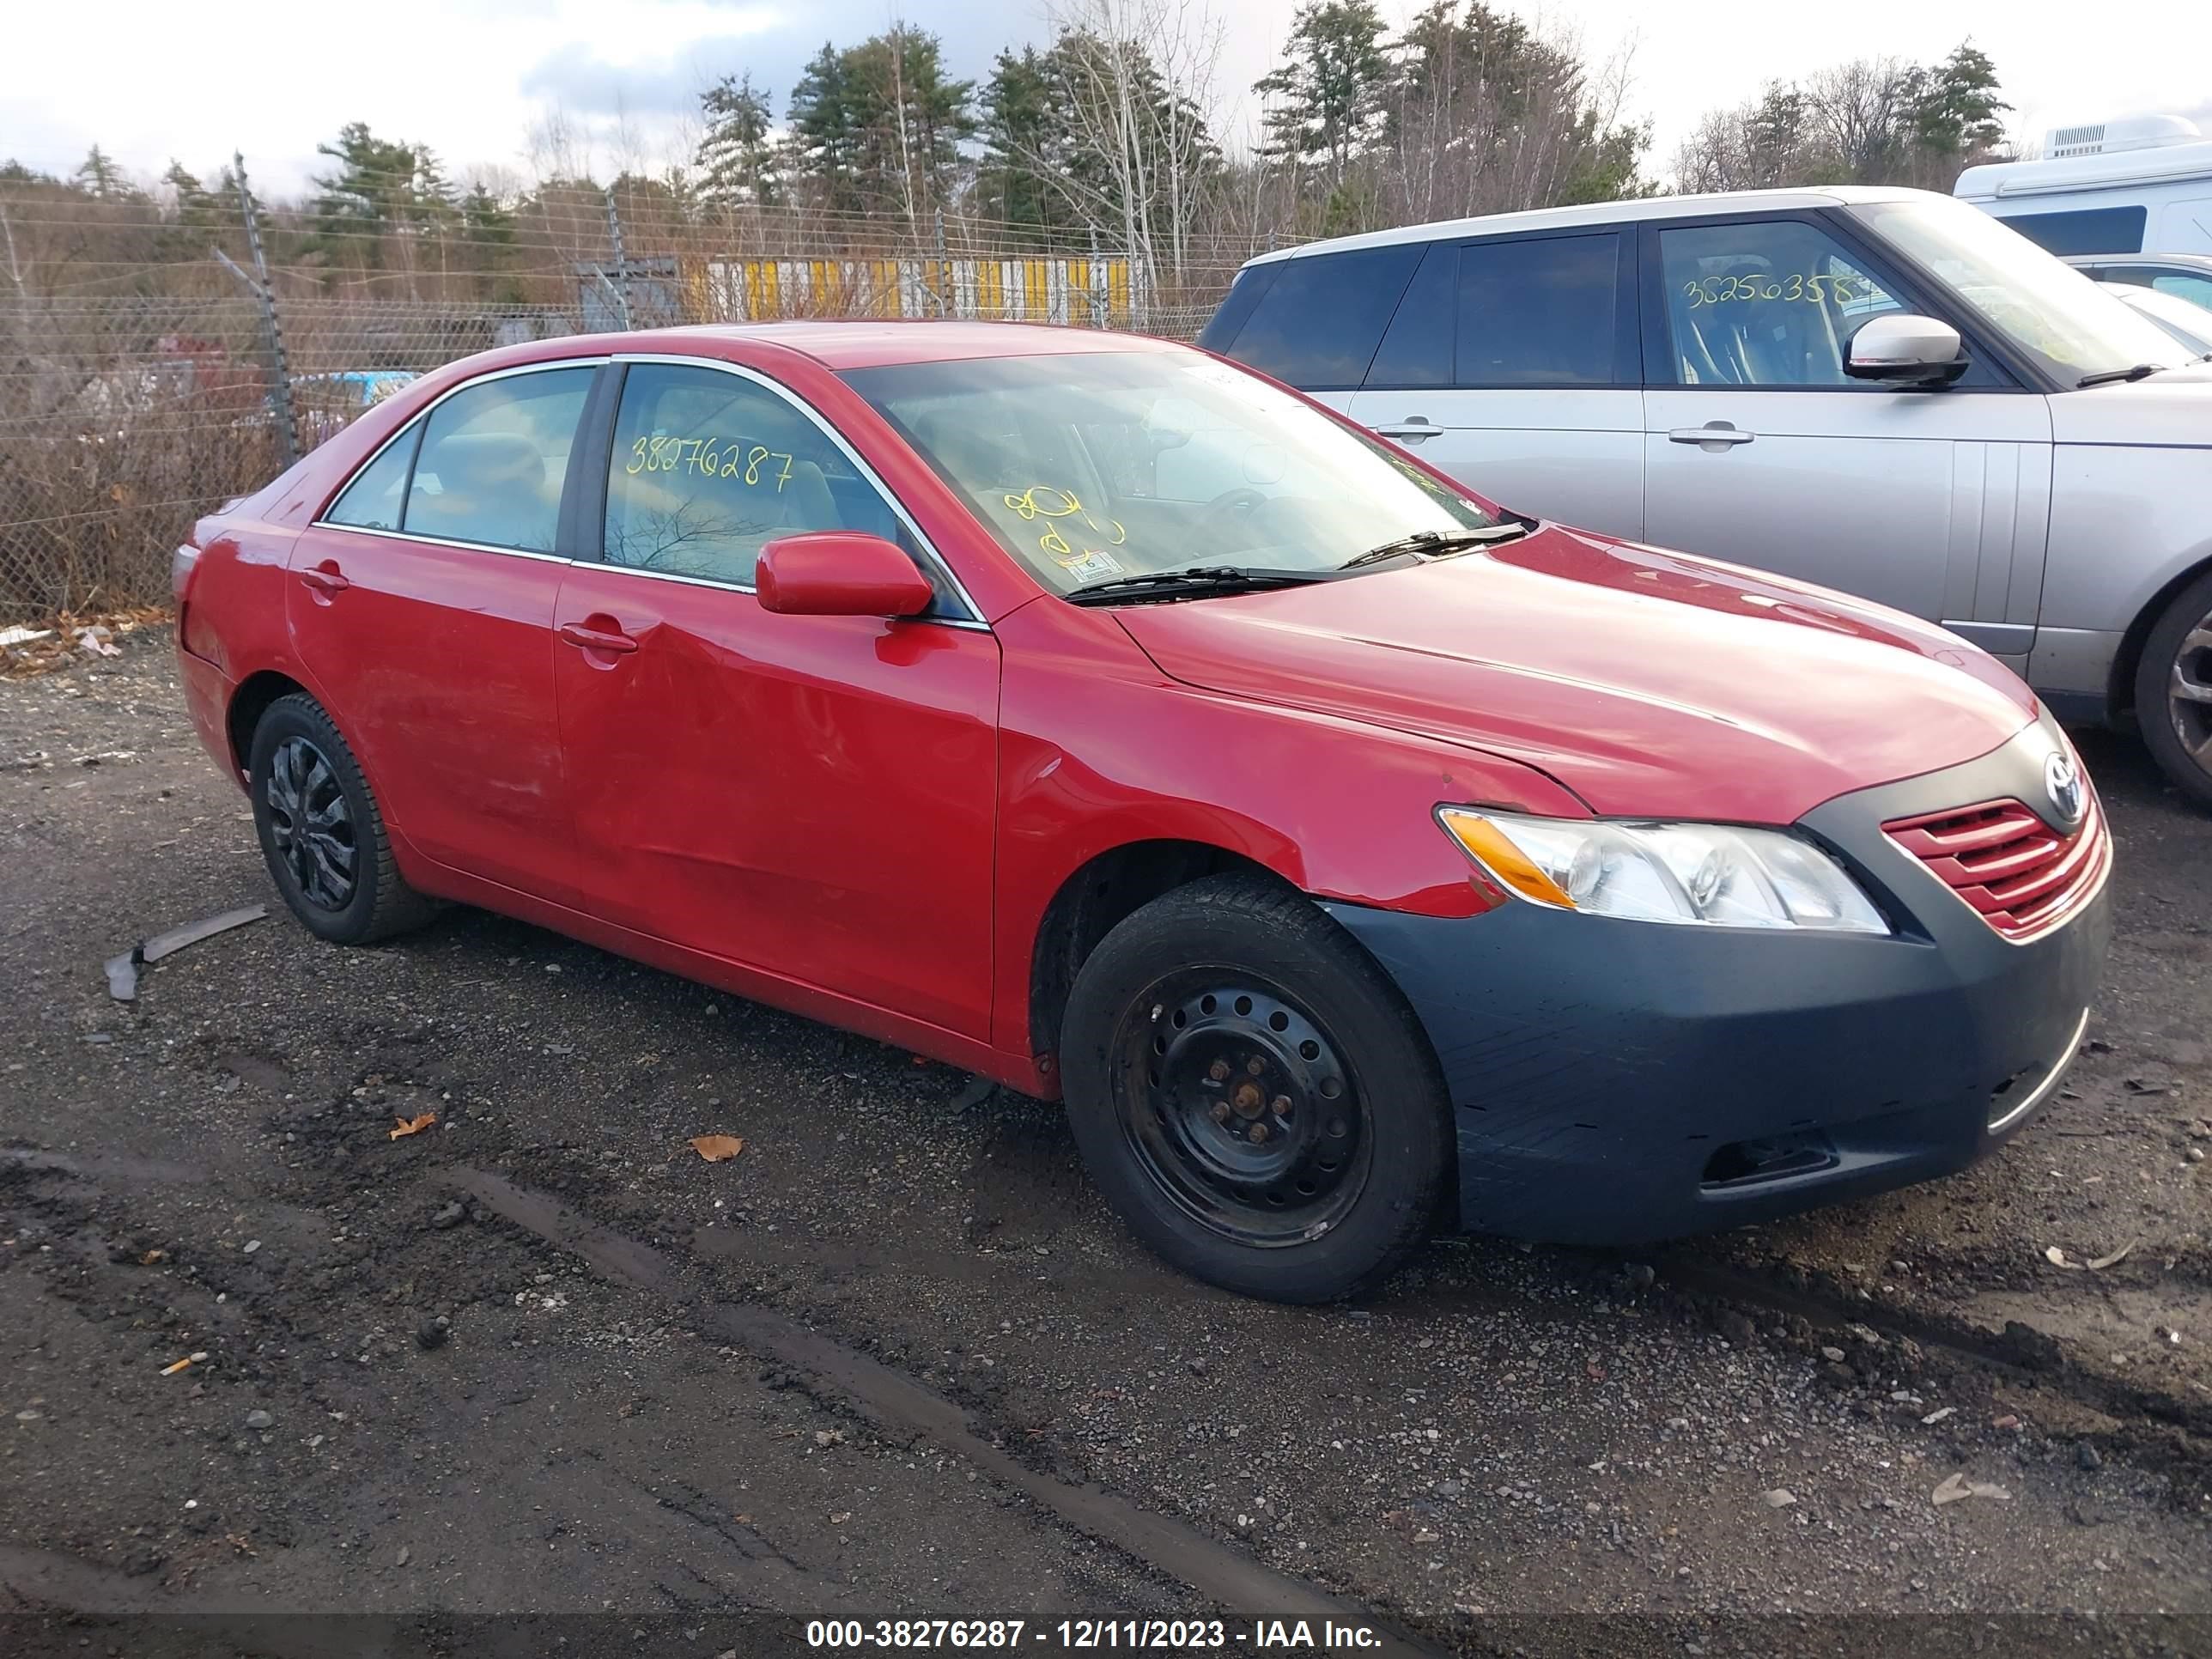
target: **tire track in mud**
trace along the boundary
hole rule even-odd
[[[1792,1286],[1757,1271],[1697,1260],[1678,1251],[1660,1251],[1650,1257],[1662,1285],[1689,1299],[1717,1306],[1797,1317],[1839,1332],[1854,1324],[1941,1352],[1958,1364],[2052,1393],[2117,1422],[2116,1431],[2097,1437],[2143,1467],[2163,1469],[2199,1495],[2212,1492],[2212,1403],[2136,1386],[2073,1364],[2056,1340],[2028,1326],[2014,1323],[1998,1334],[1938,1315],[1858,1302],[1818,1282]]]
[[[1146,1510],[1096,1484],[1077,1485],[1032,1469],[990,1441],[959,1404],[882,1362],[763,1306],[708,1299],[695,1293],[679,1261],[644,1243],[598,1223],[561,1200],[489,1172],[464,1166],[442,1170],[432,1179],[466,1194],[498,1217],[589,1264],[604,1276],[684,1307],[701,1334],[812,1379],[824,1390],[842,1396],[887,1430],[928,1440],[1077,1531],[1110,1546],[1161,1576],[1183,1583],[1225,1609],[1283,1619],[1368,1626],[1382,1635],[1383,1645],[1370,1651],[1429,1656],[1440,1651],[1389,1626],[1367,1609],[1271,1570],[1186,1523]]]

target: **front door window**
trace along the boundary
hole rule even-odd
[[[1820,228],[1802,221],[1781,220],[1662,229],[1659,234],[1670,357],[1666,371],[1672,385],[1844,387],[1856,385],[1844,372],[1849,338],[1868,319],[1903,307]]]

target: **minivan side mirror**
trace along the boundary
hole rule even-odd
[[[1899,313],[1870,318],[1855,331],[1849,341],[1844,371],[1849,377],[1903,386],[1937,387],[1948,385],[1963,373],[1968,363],[1960,334],[1953,325],[1923,315]]]
[[[862,532],[838,530],[794,534],[769,540],[759,553],[755,571],[756,596],[763,610],[778,614],[909,617],[927,611],[934,597],[932,586],[907,552],[884,538]]]

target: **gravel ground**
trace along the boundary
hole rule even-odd
[[[325,948],[289,921],[262,872],[244,801],[197,747],[159,629],[109,660],[0,687],[0,1609],[58,1645],[73,1612],[600,1614],[655,1652],[713,1655],[730,1615],[1236,1617],[1348,1618],[1431,1651],[1589,1650],[1626,1631],[1629,1651],[1830,1650],[1885,1640],[1902,1652],[1990,1614],[2103,1614],[2005,1627],[2114,1640],[2130,1614],[2212,1614],[2212,1318],[2205,1217],[2212,823],[2164,790],[2128,744],[2084,740],[2119,836],[2119,943],[2070,1097],[1996,1160],[1954,1181],[1632,1261],[1442,1240],[1383,1293],[1354,1309],[1291,1310],[1228,1298],[1169,1273],[1131,1244],[1087,1187],[1054,1108],[971,1088],[963,1075],[486,915],[460,910],[386,948]],[[101,959],[176,923],[265,899],[273,914],[147,969],[135,1006],[106,996]],[[686,1142],[708,1132],[743,1137],[739,1157],[709,1165]],[[2203,1651],[2212,1623],[2181,1623],[2154,1639]],[[1951,1475],[2003,1493],[1933,1503]]]

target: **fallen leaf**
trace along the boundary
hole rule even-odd
[[[2047,1248],[2044,1253],[2045,1259],[2053,1265],[2063,1268],[2079,1270],[2081,1265],[2069,1259],[2061,1247],[2054,1246]]]
[[[389,1139],[395,1139],[413,1135],[435,1124],[437,1120],[434,1113],[425,1113],[411,1119],[398,1117],[395,1119],[395,1126],[389,1133]]]
[[[744,1142],[742,1139],[724,1134],[707,1134],[692,1138],[690,1143],[702,1159],[710,1163],[726,1161],[738,1155],[744,1148]]]
[[[167,1252],[158,1248],[143,1252],[140,1258],[141,1265],[152,1266],[165,1259]]]
[[[2115,1265],[2126,1257],[2132,1249],[2132,1242],[2107,1255],[2091,1260],[2087,1265],[2092,1270],[2100,1270]]]

